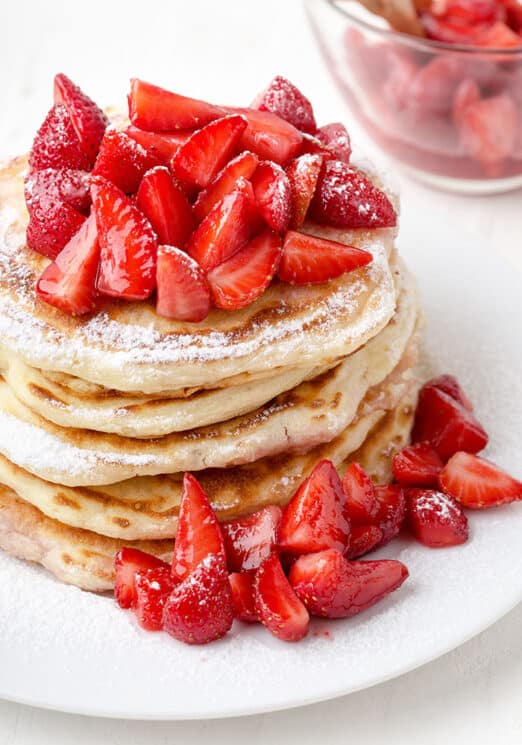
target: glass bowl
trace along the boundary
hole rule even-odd
[[[317,39],[330,71],[345,97],[352,112],[372,139],[405,170],[425,182],[437,187],[462,193],[488,194],[522,187],[522,48],[495,50],[468,46],[456,46],[403,34],[380,25],[380,19],[370,15],[354,0],[304,0]]]

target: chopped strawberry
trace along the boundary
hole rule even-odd
[[[332,150],[323,142],[314,136],[304,133],[298,155],[319,155],[323,157],[323,160],[337,159]]]
[[[255,607],[254,584],[255,572],[232,572],[229,576],[235,617],[242,621],[252,623],[257,623],[258,619]]]
[[[230,310],[239,309],[252,303],[263,293],[272,280],[278,268],[281,256],[281,239],[279,235],[269,230],[265,231],[250,241],[246,246],[208,273],[207,278],[215,307]]]
[[[339,122],[324,125],[315,132],[315,138],[321,142],[332,154],[333,158],[348,164],[350,160],[351,152],[351,143],[350,138],[345,126]]]
[[[408,576],[408,571],[404,564],[394,560],[362,561],[348,562],[337,549],[329,549],[320,552],[300,557],[291,568],[289,576],[290,583],[296,594],[313,615],[330,618],[344,618],[353,616],[368,608],[402,585]]]
[[[278,555],[274,553],[265,559],[255,574],[254,584],[255,604],[256,613],[260,621],[274,636],[284,641],[298,641],[306,636],[309,630],[309,615],[305,607],[296,595],[284,573]]]
[[[210,292],[204,273],[197,263],[183,251],[175,247],[162,245],[158,247],[157,264],[157,302],[156,309],[159,315],[177,320],[189,322],[200,322],[206,318],[210,310]]]
[[[231,590],[224,557],[209,552],[184,580],[175,586],[165,604],[163,612],[163,629],[179,641],[189,644],[205,644],[221,638],[229,631],[233,623],[234,613]]]
[[[408,519],[411,530],[420,542],[432,548],[438,548],[462,544],[468,540],[469,531],[467,518],[460,505],[451,497],[438,491],[421,489],[409,489],[407,493],[408,511]]]
[[[286,169],[286,173],[290,182],[291,188],[291,212],[290,227],[293,229],[299,229],[304,222],[307,214],[310,203],[314,194],[323,160],[322,155],[304,154],[293,160],[289,164]]]
[[[329,548],[335,548],[343,552],[349,544],[350,530],[350,522],[347,514],[346,501],[341,481],[332,462],[327,460],[322,460],[315,467],[310,475],[301,485],[284,510],[279,530],[279,547],[283,550],[294,554],[310,553]]]
[[[191,206],[185,194],[178,184],[174,181],[168,169],[162,166],[157,166],[146,173],[141,182],[137,194],[137,206],[149,221],[157,236],[160,243],[181,248],[185,245],[194,227],[194,223]]]
[[[349,465],[343,477],[342,484],[346,500],[348,514],[351,522],[356,525],[366,525],[375,521],[379,507],[375,495],[375,487],[370,477],[358,463],[354,462]]]
[[[488,441],[487,434],[471,412],[451,396],[439,388],[431,386],[428,382],[420,391],[412,434],[412,442],[427,442],[438,452],[442,459],[446,460],[459,450],[475,453],[483,449]]]
[[[473,405],[454,376],[448,374],[444,374],[428,381],[424,387],[431,386],[437,388],[445,393],[462,405],[466,409],[469,411],[473,411]]]
[[[290,181],[284,170],[278,164],[268,161],[262,161],[258,166],[251,179],[259,213],[268,226],[277,232],[284,232],[289,226],[292,204],[292,191]]]
[[[261,563],[271,552],[277,542],[277,534],[282,515],[281,507],[273,505],[261,509],[247,516],[228,521],[221,524],[229,569],[234,572],[244,572],[258,568]]]
[[[249,150],[257,154],[260,159],[273,161],[281,165],[285,164],[292,158],[299,154],[302,142],[303,136],[295,127],[278,116],[269,112],[264,112],[246,108],[235,108],[228,111],[244,116],[248,120],[248,125],[239,142],[239,148]]]
[[[63,73],[58,73],[54,79],[54,104],[63,104],[66,108],[71,119],[72,124],[78,137],[84,152],[91,165],[94,164],[108,121],[107,117],[99,107],[76,85]]]
[[[160,164],[160,161],[154,153],[148,151],[124,132],[109,128],[104,135],[92,173],[105,178],[127,194],[132,194],[136,192],[143,176],[148,170]]]
[[[493,24],[479,31],[473,38],[473,43],[478,46],[493,48],[514,48],[522,46],[522,39],[519,34],[514,31],[502,21],[498,21]]]
[[[52,263],[48,265],[39,279],[36,286],[37,295],[47,303],[73,315],[80,315],[90,312],[94,309],[96,296],[95,285],[99,262],[100,250],[97,238],[97,232],[95,216],[91,214]]]
[[[244,117],[237,115],[230,115],[216,120],[193,133],[191,137],[177,150],[171,161],[171,168],[176,177],[183,183],[191,187],[205,188],[209,185],[216,175],[225,165],[235,150],[237,142],[248,125]]]
[[[240,178],[250,179],[257,167],[259,160],[255,154],[245,150],[241,154],[229,161],[227,165],[217,174],[206,190],[201,191],[198,196],[194,205],[194,213],[197,220],[200,221],[204,219],[218,202],[234,190],[237,183]]]
[[[394,456],[392,464],[394,479],[403,486],[418,487],[433,487],[437,486],[438,480],[438,476],[444,465],[443,461],[435,449],[426,443],[417,443],[417,444],[405,447]]]
[[[164,607],[169,596],[175,586],[170,567],[166,565],[144,571],[138,570],[135,576],[135,597],[134,609],[139,625],[149,631],[160,631],[163,627],[162,619]]]
[[[189,473],[185,473],[183,481],[183,490],[179,509],[177,530],[174,550],[172,570],[174,576],[180,580],[184,580],[210,553],[225,560],[225,552],[222,532],[207,496],[197,480]]]
[[[223,262],[245,246],[248,242],[250,231],[250,212],[251,206],[247,197],[243,193],[233,192],[226,196],[215,206],[190,237],[186,250],[205,271],[209,271]]]
[[[118,551],[115,558],[115,585],[114,590],[115,598],[121,608],[130,608],[135,606],[136,600],[136,591],[135,580],[138,572],[144,573],[148,570],[162,568],[169,568],[169,565],[160,559],[152,555],[135,548],[125,547]]]
[[[461,124],[464,113],[469,105],[476,103],[481,98],[480,89],[476,81],[471,78],[466,78],[460,82],[453,95],[452,110],[452,115],[454,123],[458,126]]]
[[[58,169],[89,170],[90,164],[83,150],[66,108],[61,104],[55,104],[50,110],[34,139],[29,159],[29,167],[31,171],[51,168]]]
[[[26,233],[26,240],[29,248],[51,259],[55,259],[81,227],[86,218],[67,203],[59,201],[44,200],[41,205],[31,211]]]
[[[278,273],[279,279],[294,284],[320,283],[332,279],[366,265],[372,261],[372,254],[364,250],[333,241],[294,231],[288,231],[285,236],[283,246],[283,253]]]
[[[350,537],[350,544],[344,554],[345,558],[350,560],[358,558],[368,553],[383,543],[383,533],[381,529],[374,525],[352,525]]]
[[[175,154],[180,146],[186,142],[192,134],[192,131],[182,130],[178,131],[157,133],[144,130],[138,128],[133,125],[129,125],[124,132],[150,153],[155,155],[166,166]]]
[[[101,250],[99,271],[97,281],[97,288],[100,294],[132,300],[141,300],[149,297],[155,287],[156,279],[157,239],[149,223],[128,197],[109,181],[96,176],[91,183],[91,191],[98,232],[98,238]]]
[[[323,163],[314,197],[310,206],[311,217],[318,222],[340,227],[356,228],[360,227],[375,228],[396,226],[397,216],[391,203],[383,191],[374,186],[367,176],[338,160],[329,160]]]
[[[24,190],[26,202],[29,213],[33,214],[37,209],[45,213],[49,208],[50,203],[66,203],[82,214],[88,215],[91,203],[89,187],[89,173],[85,171],[68,169],[47,169],[29,172],[24,183]]]
[[[494,165],[511,155],[514,149],[518,130],[518,110],[510,95],[505,93],[477,101],[468,105],[460,115],[459,135],[462,146],[469,155],[486,165]]]
[[[375,521],[377,525],[381,530],[383,534],[381,545],[385,545],[395,537],[400,531],[406,515],[406,500],[404,491],[400,485],[384,485],[375,487],[375,495],[378,505],[378,509]]]
[[[437,12],[431,11],[436,15],[441,15],[453,23],[458,23],[471,26],[478,23],[492,23],[498,18],[499,5],[498,0],[446,0],[437,8]]]
[[[267,111],[277,115],[282,119],[288,122],[301,131],[313,134],[317,128],[311,102],[288,80],[281,76],[276,76],[265,90],[260,93],[251,105],[252,108],[261,111]]]
[[[204,126],[213,120],[223,116],[225,112],[221,108],[202,101],[177,94],[138,79],[131,79],[131,89],[128,101],[129,105],[129,116],[133,125],[144,130],[156,132],[183,129],[193,129]]]
[[[441,489],[460,503],[466,508],[481,509],[509,503],[522,499],[522,482],[514,478],[492,463],[475,455],[464,452],[458,452],[450,458],[439,476],[439,484]]]
[[[449,44],[470,45],[474,45],[474,38],[478,30],[487,26],[484,24],[465,24],[452,22],[443,18],[437,17],[424,11],[420,16],[420,20],[428,38]]]

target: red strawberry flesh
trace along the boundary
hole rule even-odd
[[[279,558],[275,552],[265,559],[255,574],[254,584],[255,604],[256,614],[263,625],[277,638],[284,641],[298,641],[305,637],[309,630],[309,615],[305,607],[296,595],[284,573]]]
[[[132,79],[129,100],[129,115],[133,125],[142,129],[157,132],[182,129],[194,129],[203,126],[224,115],[223,109],[205,102],[178,94],[138,79]]]
[[[229,576],[235,617],[242,621],[250,623],[254,623],[259,622],[255,608],[254,585],[254,572],[232,572]]]
[[[110,128],[105,134],[92,172],[94,176],[100,176],[108,180],[124,192],[130,194],[136,192],[143,176],[148,170],[160,164],[159,160],[155,154],[148,151],[132,138],[125,133]]]
[[[157,302],[156,309],[159,315],[177,320],[197,323],[205,319],[210,311],[210,293],[204,273],[196,262],[183,251],[172,246],[159,246],[157,260]]]
[[[130,608],[135,606],[136,598],[136,594],[135,579],[138,572],[146,572],[147,570],[161,568],[169,568],[169,565],[160,559],[152,555],[135,548],[125,547],[118,551],[115,558],[115,598],[121,608]]]
[[[148,631],[160,631],[163,627],[163,612],[165,604],[175,585],[169,565],[143,571],[138,570],[135,579],[135,592],[136,596],[134,607],[136,617],[141,627]]]
[[[262,111],[269,111],[288,122],[301,131],[313,134],[317,128],[311,102],[288,80],[281,76],[276,76],[262,93],[258,95],[252,104],[252,108]]]
[[[57,169],[89,170],[90,164],[88,159],[83,150],[68,113],[66,107],[61,104],[55,104],[50,110],[35,137],[29,158],[29,167],[31,171],[50,168]]]
[[[499,467],[487,460],[466,452],[458,452],[451,457],[439,476],[439,483],[441,490],[455,499],[466,508],[481,509],[507,504],[516,501],[522,500],[522,482],[511,476]]]
[[[229,569],[233,572],[242,572],[257,569],[262,562],[272,551],[277,541],[278,530],[282,515],[281,508],[275,505],[263,508],[247,516],[228,521],[221,524]]]
[[[436,487],[438,482],[438,476],[444,465],[444,463],[436,450],[426,443],[416,443],[418,444],[405,447],[394,456],[392,464],[394,480],[404,486],[417,487]]]
[[[291,212],[290,227],[293,229],[299,229],[305,221],[309,206],[315,192],[316,186],[323,160],[322,155],[305,154],[291,161],[287,167],[286,172],[290,182],[291,188]]]
[[[291,216],[292,202],[292,192],[290,182],[284,170],[278,165],[269,161],[262,161],[258,166],[251,179],[258,210],[261,216],[268,226],[277,232],[283,232],[288,228]]]
[[[420,542],[432,548],[439,548],[457,545],[464,543],[468,540],[468,521],[460,505],[451,497],[436,490],[416,489],[409,489],[407,493],[408,507],[408,519],[411,530]]]
[[[149,221],[157,236],[160,243],[181,248],[185,245],[192,232],[194,225],[191,205],[182,189],[173,179],[168,169],[161,165],[147,172],[143,177],[137,193],[137,206]]]
[[[245,151],[228,162],[226,166],[218,173],[206,189],[199,192],[198,196],[194,205],[194,213],[197,220],[200,221],[204,219],[218,202],[235,189],[237,183],[240,178],[250,179],[257,167],[259,160],[255,154],[248,151]]]
[[[58,73],[54,79],[54,101],[65,106],[71,119],[71,121],[85,154],[92,166],[96,158],[108,121],[107,117],[99,107],[76,85],[63,73]]]

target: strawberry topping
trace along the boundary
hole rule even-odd
[[[91,203],[89,184],[89,175],[87,171],[68,169],[47,169],[29,172],[24,183],[24,190],[27,207],[31,217],[39,210],[45,221],[45,213],[55,204],[65,203],[84,215],[88,215]]]
[[[229,579],[231,590],[235,617],[242,621],[250,623],[254,623],[259,622],[255,608],[254,581],[254,572],[234,572],[229,575]]]
[[[229,569],[234,572],[242,572],[257,569],[262,562],[272,551],[277,541],[278,530],[282,515],[281,508],[275,505],[266,507],[247,516],[222,523],[222,529]]]
[[[288,122],[303,132],[314,134],[317,128],[311,102],[288,80],[281,76],[276,76],[265,90],[257,96],[252,104],[252,108],[262,111],[269,111]]]
[[[244,152],[232,159],[216,176],[206,189],[201,191],[198,196],[194,205],[194,213],[197,220],[200,221],[204,219],[218,202],[234,190],[240,178],[250,179],[257,167],[259,160],[255,154],[245,150]]]
[[[26,232],[26,240],[29,248],[51,259],[56,258],[84,223],[86,217],[68,204],[59,200],[42,200],[41,204],[34,206],[30,213],[30,217]]]
[[[344,554],[346,559],[356,559],[370,552],[383,543],[383,533],[381,529],[375,525],[352,525],[350,536],[350,544]]]
[[[157,302],[156,309],[159,315],[177,320],[197,323],[205,319],[210,311],[210,294],[208,285],[203,272],[199,265],[189,256],[181,250],[172,246],[161,246],[158,248],[156,273],[157,285]]]
[[[92,173],[105,178],[127,194],[131,194],[136,192],[143,176],[147,171],[155,166],[159,165],[160,161],[154,153],[148,151],[135,140],[124,133],[110,128],[104,135]]]
[[[290,227],[293,229],[299,229],[304,222],[312,199],[314,194],[323,160],[322,155],[305,154],[291,161],[286,169],[286,173],[290,182],[291,188],[291,210]]]
[[[494,464],[475,455],[465,452],[457,452],[450,459],[439,475],[439,483],[442,490],[467,508],[482,509],[510,503],[514,501],[522,500],[522,482],[514,478]]]
[[[411,530],[420,542],[432,548],[438,548],[462,544],[468,540],[468,521],[460,505],[451,497],[438,491],[421,489],[409,489],[407,493],[408,511],[408,519]]]
[[[154,155],[165,165],[169,163],[177,151],[179,147],[187,141],[193,132],[184,130],[169,132],[163,132],[159,133],[142,130],[137,127],[130,125],[125,129],[125,133],[139,144],[148,152]]]
[[[256,613],[260,621],[274,636],[284,641],[298,641],[306,636],[309,630],[309,615],[305,607],[296,595],[283,571],[278,555],[274,553],[265,559],[255,574],[254,584],[255,604]]]
[[[438,476],[444,465],[444,463],[436,450],[426,443],[419,443],[404,448],[394,456],[392,466],[394,479],[403,486],[422,487],[436,487],[438,482]]]
[[[114,590],[115,598],[121,608],[131,608],[135,607],[136,601],[136,577],[138,573],[146,573],[149,569],[168,568],[170,566],[160,559],[141,550],[128,547],[124,547],[116,554],[115,561],[115,588]]]
[[[193,129],[204,126],[213,120],[223,116],[224,112],[222,108],[201,101],[174,93],[155,85],[136,79],[132,79],[129,100],[129,116],[133,125],[141,129],[156,132],[183,129]]]
[[[229,110],[246,118],[248,125],[241,137],[239,144],[240,148],[252,151],[258,155],[260,159],[272,161],[281,165],[285,164],[292,158],[299,154],[303,138],[302,134],[292,125],[271,112],[258,111],[253,109],[238,108]]]
[[[147,218],[155,232],[160,243],[178,247],[184,247],[193,230],[194,222],[191,206],[185,194],[181,188],[173,179],[168,169],[162,166],[158,166],[147,172],[142,179],[137,193],[136,204],[143,214]]]
[[[351,143],[350,138],[345,126],[339,122],[328,124],[323,126],[316,131],[314,135],[316,139],[324,145],[332,154],[333,158],[345,163],[349,163],[351,154]]]
[[[88,170],[90,166],[89,161],[84,152],[65,106],[61,104],[55,104],[50,110],[35,137],[29,158],[29,167],[31,171],[51,168],[59,169]]]
[[[288,231],[285,236],[281,261],[278,273],[279,279],[294,284],[310,284],[323,282],[332,279],[366,265],[372,261],[372,254],[364,250],[333,241],[294,231]]]
[[[258,166],[251,179],[258,211],[269,227],[278,232],[283,232],[288,228],[291,216],[292,198],[291,186],[288,177],[282,168],[278,165],[269,161],[262,161]]]
[[[149,631],[160,631],[163,627],[163,611],[167,600],[175,585],[169,565],[143,570],[137,570],[135,577],[135,596],[134,609],[137,620],[141,627]]]
[[[347,511],[351,522],[356,525],[365,525],[369,523],[373,523],[376,519],[379,507],[375,494],[375,487],[370,477],[358,463],[354,462],[349,465],[343,477],[342,484],[346,499]]]
[[[106,115],[88,96],[63,73],[58,73],[54,79],[54,104],[63,104],[66,108],[83,150],[90,164],[94,164],[108,121]]]

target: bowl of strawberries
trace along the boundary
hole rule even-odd
[[[310,19],[330,71],[343,93],[354,115],[377,144],[405,170],[423,181],[440,188],[463,193],[488,194],[522,187],[522,4],[517,0],[416,0],[411,3],[381,3],[377,7],[390,10],[385,19],[366,10],[374,4],[365,0],[364,6],[354,0],[309,0],[307,6]],[[406,17],[396,15],[397,6]]]

